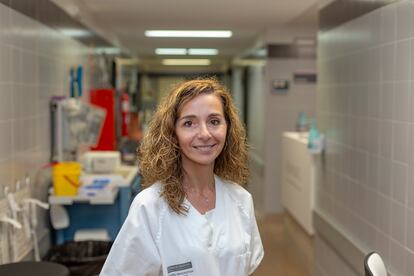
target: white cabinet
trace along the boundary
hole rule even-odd
[[[283,132],[283,156],[282,197],[282,203],[284,207],[296,220],[305,230],[308,234],[313,235],[314,231],[312,223],[312,214],[314,207],[314,197],[316,170],[315,157],[309,152],[307,147],[308,137],[307,133],[287,132]]]

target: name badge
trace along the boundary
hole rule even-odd
[[[167,267],[168,276],[189,276],[194,274],[193,267],[191,262],[187,262],[185,263],[178,264],[172,265]]]

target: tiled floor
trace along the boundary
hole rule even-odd
[[[254,274],[254,276],[311,276],[313,273],[313,239],[307,235],[289,215],[283,215],[275,215],[267,216],[263,218],[259,218],[259,227],[265,251],[265,256],[261,264]]]

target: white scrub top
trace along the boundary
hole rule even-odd
[[[264,252],[255,217],[253,203],[251,195],[239,185],[224,181],[215,175],[216,195],[216,208],[203,215],[194,208],[188,200],[183,201],[189,208],[187,215],[178,215],[169,208],[167,202],[160,196],[161,184],[157,183],[139,193],[133,201],[128,216],[117,237],[108,256],[100,275],[131,275],[196,276],[217,276],[221,275],[230,276],[242,276],[252,274],[262,260]]]

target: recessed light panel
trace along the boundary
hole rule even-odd
[[[164,59],[162,62],[163,65],[172,66],[207,66],[211,64],[211,61],[208,59]]]
[[[149,30],[145,31],[145,36],[150,37],[173,37],[190,38],[194,37],[201,38],[228,38],[232,36],[232,32],[228,30]]]
[[[159,55],[185,55],[187,54],[187,50],[184,48],[156,48],[155,51],[156,54]]]
[[[191,48],[189,49],[188,50],[188,54],[191,55],[216,55],[218,54],[218,50],[217,49],[203,48]]]

